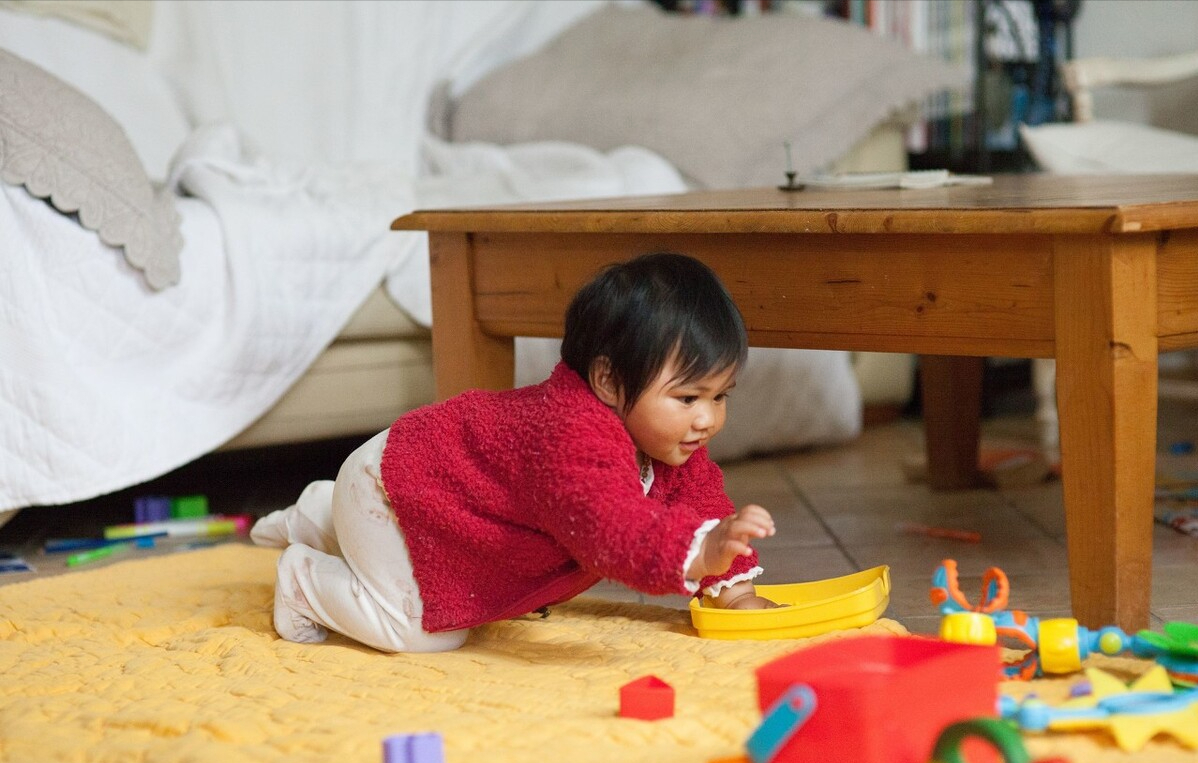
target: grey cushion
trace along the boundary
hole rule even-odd
[[[782,183],[786,164],[783,143],[792,142],[793,168],[802,175],[823,168],[845,154],[875,126],[919,104],[925,96],[967,85],[968,72],[936,58],[912,53],[898,43],[838,20],[779,14],[737,19],[673,15],[653,9],[610,6],[583,20],[535,54],[493,72],[462,93],[440,116],[451,140],[511,143],[539,140],[568,140],[606,151],[627,144],[641,145],[660,153],[696,184],[713,189]]]
[[[68,214],[77,213],[79,224],[96,232],[104,243],[123,248],[128,263],[142,271],[148,285],[159,290],[180,280],[179,255],[183,242],[173,198],[168,192],[157,192],[127,137],[115,120],[90,98],[39,67],[0,48],[0,178],[6,183],[23,186],[34,196],[46,199],[59,211]]]

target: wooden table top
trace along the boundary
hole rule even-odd
[[[1133,233],[1198,227],[1198,175],[1112,176],[1066,176],[1042,174],[996,175],[991,185],[911,189],[862,190],[812,189],[793,191],[765,188],[692,192],[682,194],[417,211],[394,220],[393,230],[550,233]]]

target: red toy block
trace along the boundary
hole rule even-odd
[[[965,719],[997,716],[997,683],[1001,661],[999,647],[949,643],[925,637],[860,636],[835,640],[795,652],[757,668],[759,705],[764,714],[793,684],[806,684],[815,692],[816,710],[776,753],[770,763],[927,763],[938,735],[948,724]],[[991,761],[996,759],[986,745],[968,746],[969,761]]]
[[[673,687],[656,676],[646,675],[620,687],[620,717],[653,720],[672,717],[674,713],[675,693]]]

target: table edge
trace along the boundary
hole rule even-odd
[[[1014,208],[957,210],[921,209],[849,209],[793,210],[740,209],[686,210],[538,210],[493,208],[416,210],[393,220],[391,230],[442,232],[549,233],[640,233],[663,234],[692,233],[751,233],[976,234],[1013,233],[1064,234],[1117,234],[1151,232],[1184,228],[1198,228],[1198,219],[1186,219],[1170,213],[1170,204],[1112,207],[1070,208],[1070,215],[1062,215],[1059,209]]]

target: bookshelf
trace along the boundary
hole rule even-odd
[[[1081,0],[654,0],[666,10],[677,13],[729,16],[752,16],[775,13],[797,13],[838,17],[866,27],[876,34],[898,40],[914,51],[942,57],[969,68],[973,76],[971,93],[942,93],[923,104],[922,119],[912,126],[907,135],[908,160],[912,169],[946,169],[966,173],[1025,172],[1035,167],[1019,141],[1018,125],[1070,120],[1070,105],[1059,80],[1058,66],[1073,54],[1072,24],[1081,7]]]

